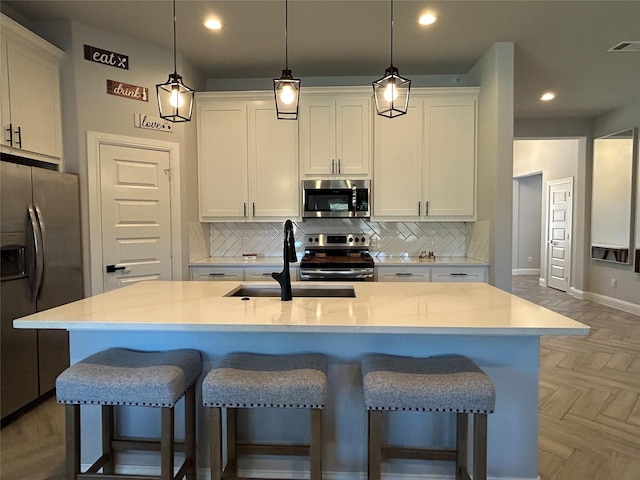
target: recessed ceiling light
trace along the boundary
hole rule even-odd
[[[541,101],[550,101],[554,99],[555,97],[555,93],[551,92],[545,92],[540,98]]]
[[[420,25],[430,25],[434,24],[437,20],[437,16],[435,14],[431,13],[427,13],[420,16],[418,21]]]
[[[218,30],[222,28],[222,24],[219,20],[214,18],[209,18],[211,19],[206,20],[204,24],[209,29],[214,30]]]

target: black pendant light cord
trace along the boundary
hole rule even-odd
[[[390,39],[390,65],[393,66],[393,33],[394,19],[394,15],[393,0],[391,0],[391,25],[390,34],[391,32]]]
[[[176,0],[173,0],[173,43],[174,65],[174,75],[177,75],[177,63],[176,56],[177,58],[176,41]]]
[[[285,69],[288,70],[288,0],[285,0]]]

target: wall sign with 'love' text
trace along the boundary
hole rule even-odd
[[[107,93],[113,95],[132,99],[141,101],[148,102],[148,88],[140,86],[132,85],[108,79],[107,82]]]
[[[123,69],[129,70],[129,57],[126,55],[102,49],[84,44],[84,58],[90,61]]]

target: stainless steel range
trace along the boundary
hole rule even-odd
[[[326,281],[372,281],[374,276],[374,262],[369,253],[369,245],[370,239],[368,234],[355,233],[353,234],[316,234],[307,235],[305,241],[305,254],[300,263],[300,279],[307,281],[319,280]]]

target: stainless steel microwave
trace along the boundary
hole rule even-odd
[[[303,180],[303,217],[310,218],[370,217],[370,180]]]

